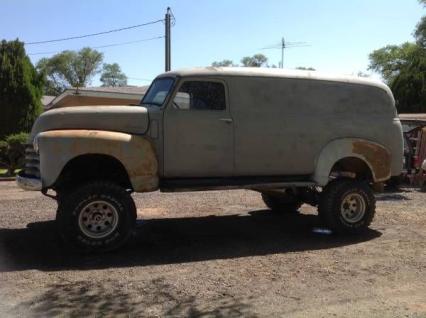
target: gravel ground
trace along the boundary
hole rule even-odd
[[[360,237],[343,237],[316,234],[311,231],[318,221],[314,208],[304,205],[300,215],[276,215],[267,210],[257,193],[248,191],[223,191],[165,194],[156,193],[135,195],[139,217],[137,233],[126,247],[114,253],[82,256],[68,252],[56,236],[54,221],[56,202],[37,193],[24,192],[16,188],[13,182],[0,182],[0,317],[36,317],[67,316],[161,317],[165,316],[226,317],[426,317],[426,195],[413,189],[378,195],[377,214],[370,231]]]

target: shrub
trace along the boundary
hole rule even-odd
[[[21,132],[21,133],[10,135],[6,137],[4,141],[0,141],[0,165],[7,169],[7,175],[12,176],[15,174],[15,170],[19,169],[24,167],[25,151],[25,144],[28,138],[28,134]]]

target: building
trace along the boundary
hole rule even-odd
[[[148,86],[126,86],[122,87],[97,87],[73,88],[65,90],[63,93],[49,101],[49,96],[43,96],[42,102],[45,110],[62,107],[93,105],[134,105],[138,104],[148,88]]]

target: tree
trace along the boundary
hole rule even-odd
[[[405,43],[399,46],[391,45],[375,51],[370,56],[370,64],[369,68],[380,73],[390,87],[394,95],[397,102],[397,107],[399,112],[426,112],[426,50],[422,47],[414,43]]]
[[[389,45],[380,49],[376,50],[371,53],[369,57],[370,61],[369,69],[373,70],[381,74],[387,83],[390,84],[393,80],[399,73],[402,67],[408,63],[413,56],[419,47],[414,43],[407,42],[401,45]]]
[[[114,64],[104,64],[100,80],[102,82],[102,86],[113,86],[111,87],[120,86],[126,86],[127,84],[127,76],[122,72],[120,66],[116,63],[112,63]]]
[[[416,29],[414,33],[414,35],[416,39],[417,44],[425,48],[426,48],[426,16],[423,16],[420,22],[417,24]],[[419,0],[419,3],[426,7],[426,0]]]
[[[426,16],[424,16],[417,26],[414,34],[416,43],[407,42],[401,45],[389,45],[383,48],[376,50],[369,55],[370,61],[369,69],[373,70],[381,74],[386,82],[390,87],[396,100],[396,105],[399,112],[426,112]],[[419,2],[426,6],[426,0],[420,0]]]
[[[365,78],[369,78],[370,76],[370,75],[361,71],[358,71],[357,76],[360,77]]]
[[[266,66],[268,60],[266,56],[262,54],[255,54],[255,55],[251,57],[247,56],[242,58],[241,61],[244,67],[257,67]]]
[[[315,71],[315,68],[309,67],[296,67],[297,70],[304,70],[311,71]]]
[[[424,48],[420,47],[416,47],[416,49],[412,51],[405,64],[402,65],[397,75],[390,81],[390,86],[394,94],[397,101],[397,106],[400,112],[416,113],[419,112],[426,112],[426,52]]]
[[[216,61],[211,64],[214,67],[225,67],[234,66],[233,61],[231,60],[225,59],[221,61]]]
[[[24,44],[18,40],[12,41],[7,41],[3,40],[0,44],[0,139],[7,135],[23,131],[29,131],[35,119],[42,110],[41,100],[43,88],[43,76],[37,73],[26,53],[25,54]]]
[[[418,24],[414,34],[416,39],[417,44],[423,47],[426,47],[426,16],[424,16],[420,22]]]
[[[77,52],[68,50],[57,54],[50,58],[42,58],[37,64],[37,69],[45,75],[47,79],[45,90],[45,94],[58,95],[65,89],[71,87],[86,87],[94,75],[98,73],[103,60],[103,54],[90,48],[86,47]]]

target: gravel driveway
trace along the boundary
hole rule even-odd
[[[276,215],[267,210],[256,191],[221,191],[167,194],[154,193],[134,195],[138,208],[139,221],[136,235],[127,246],[119,251],[103,255],[82,256],[68,252],[56,236],[54,221],[56,202],[37,193],[24,192],[16,188],[13,182],[0,182],[0,317],[36,317],[67,316],[161,317],[165,316],[228,317],[426,317],[426,195],[413,189],[378,195],[377,214],[370,231],[360,237],[341,237],[312,233],[318,221],[314,208],[304,205],[300,215]]]

